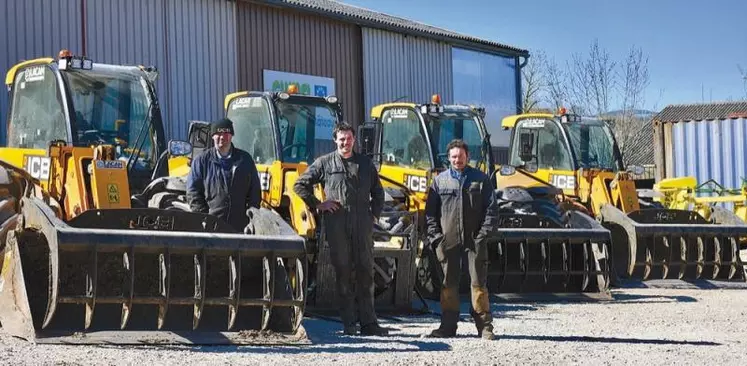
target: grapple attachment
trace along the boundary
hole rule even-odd
[[[501,215],[498,230],[493,238],[489,256],[490,262],[488,281],[488,288],[491,293],[534,293],[577,294],[582,293],[607,297],[610,271],[608,260],[610,233],[589,216],[573,211],[569,211],[567,225],[561,226],[555,221],[539,215],[515,214]]]
[[[612,253],[613,263],[617,277],[641,280],[664,279],[736,281],[745,282],[744,266],[739,255],[739,239],[747,237],[747,225],[735,221],[721,224],[709,222],[696,212],[683,210],[653,208],[640,210],[626,214],[612,205],[606,204],[601,207],[600,213],[603,225],[612,231],[613,239]]]
[[[35,342],[140,344],[145,343],[235,344],[297,343],[306,341],[301,324],[305,305],[306,257],[304,241],[277,215],[267,210],[251,210],[254,235],[235,233],[226,223],[209,215],[173,210],[143,209],[89,210],[67,223],[59,220],[44,202],[36,198],[24,197],[21,202],[21,214],[16,230],[9,233],[6,244],[0,291],[0,320],[6,332]]]

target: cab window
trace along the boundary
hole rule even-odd
[[[67,122],[63,110],[60,93],[54,72],[46,65],[27,67],[17,73],[14,84],[11,111],[11,118],[9,122],[7,143],[9,147],[41,149],[47,149],[50,141],[57,140],[67,141]]]
[[[384,111],[381,118],[383,125],[383,133],[381,145],[383,164],[416,169],[430,169],[431,166],[430,155],[418,115],[412,110],[408,108],[391,108]]]
[[[532,162],[537,164],[538,169],[567,170],[573,170],[573,166],[569,148],[565,142],[561,129],[557,124],[550,120],[533,118],[518,121],[512,144],[511,161],[511,165],[518,166],[524,165],[520,157],[521,144],[519,139],[522,133],[532,133],[534,142],[532,154],[534,155]]]
[[[110,144],[117,147],[116,159],[129,161],[133,154],[137,154],[134,163],[134,170],[150,171],[155,163],[155,135],[150,113],[151,99],[143,78],[135,73],[115,72],[102,68],[95,67],[91,70],[68,70],[62,75],[67,81],[73,103],[75,121],[73,132],[79,146],[87,146],[101,144]]]
[[[234,133],[233,142],[235,146],[250,153],[256,164],[272,164],[276,159],[276,154],[272,126],[272,121],[268,102],[263,97],[241,97],[233,100],[228,107],[227,118],[231,119],[234,123]]]

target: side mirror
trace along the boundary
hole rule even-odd
[[[534,156],[533,152],[534,142],[534,134],[530,132],[522,132],[520,135],[520,149],[519,156],[521,160],[525,162],[529,162],[533,160]]]
[[[361,148],[363,154],[370,156],[374,155],[376,152],[376,139],[378,130],[376,122],[367,122],[359,126],[358,130],[358,134]]]
[[[168,144],[168,151],[171,156],[186,156],[192,154],[192,146],[189,142],[180,140],[170,140]]]

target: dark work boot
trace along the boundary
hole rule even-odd
[[[344,325],[343,330],[344,335],[351,335],[349,336],[357,335],[358,331],[357,326],[355,325]]]
[[[448,311],[443,311],[441,319],[441,323],[439,327],[431,332],[427,337],[438,338],[443,338],[454,337],[456,334],[457,326],[459,318],[459,311],[450,311],[446,310]]]
[[[361,335],[372,336],[386,336],[388,335],[388,331],[387,329],[382,327],[378,324],[376,323],[371,323],[373,324],[368,324],[361,327]]]

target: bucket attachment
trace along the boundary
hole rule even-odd
[[[637,211],[626,214],[612,205],[607,204],[601,207],[602,224],[612,231],[613,238],[612,255],[614,269],[618,277],[639,280],[668,279],[732,281],[745,282],[744,265],[739,255],[739,246],[740,238],[747,237],[747,225],[731,223],[718,224],[709,222],[696,212],[683,210],[651,208]]]
[[[34,197],[24,197],[16,230],[9,232],[6,243],[0,290],[0,320],[5,331],[14,336],[41,343],[100,343],[123,344],[181,343],[190,344],[294,344],[307,342],[301,323],[305,307],[306,255],[304,242],[278,215],[263,209],[248,212],[256,229],[251,235],[237,233],[224,222],[211,215],[174,210],[144,209],[88,210],[67,223],[59,220],[44,202]]]
[[[604,299],[609,297],[608,291],[610,271],[608,251],[611,240],[610,233],[591,217],[575,211],[568,211],[567,215],[568,219],[565,227],[540,215],[506,214],[500,216],[499,227],[490,243],[488,286],[490,293],[518,295],[536,293],[552,293],[558,296],[567,297],[577,296]]]

